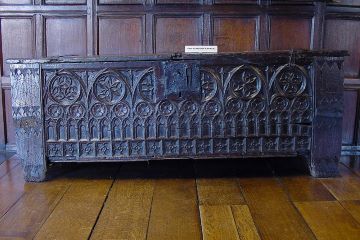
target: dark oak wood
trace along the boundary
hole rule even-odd
[[[359,52],[356,41],[359,30],[359,4],[357,0],[342,0],[339,4],[328,1],[296,0],[289,1],[279,0],[88,0],[0,0],[1,41],[2,89],[9,89],[8,66],[3,62],[9,57],[42,57],[46,56],[76,54],[82,55],[144,53],[168,52],[183,51],[185,44],[219,44],[221,51],[263,50],[274,49],[309,48],[319,49],[324,46],[333,49],[347,49],[352,53],[346,62],[346,77],[359,78]],[[11,121],[0,121],[0,147],[13,148],[15,143],[13,125]],[[360,143],[356,136],[351,143],[349,136],[355,132],[358,137],[359,123],[354,128],[348,127],[344,128],[344,144],[353,145]],[[352,119],[356,113],[356,108],[350,103],[346,117]],[[10,109],[5,107],[8,102],[1,100],[0,111],[10,116]],[[354,96],[347,101],[357,102]],[[5,132],[1,134],[2,127]]]
[[[13,115],[16,126],[18,151],[25,170],[25,178],[29,181],[44,181],[48,162],[87,161],[137,161],[176,158],[201,158],[238,157],[301,156],[307,159],[310,172],[314,177],[329,177],[338,175],[337,165],[340,156],[343,92],[342,61],[347,52],[297,51],[281,51],[277,52],[238,53],[207,55],[145,55],[122,57],[82,58],[56,58],[33,60],[11,60],[12,101]]]
[[[56,17],[52,18],[45,18],[45,26],[46,56],[54,56],[73,55],[86,56],[86,51],[87,47],[86,42],[86,18],[82,17],[70,18],[59,18]]]
[[[259,18],[253,17],[245,18],[221,16],[213,16],[213,40],[212,44],[217,45],[220,52],[231,52],[244,51],[259,50],[258,37],[256,33],[256,29],[259,22]]]
[[[99,26],[99,55],[103,55],[140,54],[145,52],[145,43],[144,39],[145,31],[145,27],[144,23],[145,17],[140,15],[141,16],[137,16],[107,17],[101,17],[98,22]]]
[[[298,18],[278,16],[270,16],[270,49],[275,50],[279,50],[297,48],[306,49],[310,49],[311,45],[311,33],[312,29],[311,19],[303,18]]]

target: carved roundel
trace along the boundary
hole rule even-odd
[[[124,118],[128,116],[130,112],[130,108],[128,104],[125,102],[120,102],[113,107],[113,111],[116,116],[120,118]]]
[[[278,112],[280,112],[284,111],[288,108],[289,104],[289,100],[287,98],[280,96],[278,96],[273,99],[272,100],[270,105],[272,110],[274,110]]]
[[[72,104],[74,105],[70,106],[68,112],[70,117],[73,118],[74,118],[78,119],[83,117],[84,116],[86,111],[84,106],[80,104]]]
[[[137,114],[141,117],[145,118],[150,116],[152,114],[153,110],[152,106],[147,102],[141,102],[137,104],[135,109]]]
[[[241,112],[241,111],[243,107],[243,103],[240,99],[236,98],[231,98],[231,100],[230,98],[226,104],[226,110],[231,113],[237,113]]]
[[[62,117],[64,111],[62,106],[61,106],[57,104],[53,104],[48,107],[48,113],[50,117],[54,118],[58,118]]]
[[[204,107],[204,114],[208,116],[214,116],[220,113],[221,111],[221,107],[220,103],[214,100],[211,100],[207,102]]]
[[[310,107],[311,102],[309,97],[307,96],[299,96],[294,99],[292,108],[295,110],[302,112],[306,110]]]
[[[68,72],[58,72],[51,80],[49,86],[49,93],[51,98],[56,102],[62,105],[70,105],[74,103],[79,97],[81,92],[81,88],[79,80],[72,74]]]
[[[158,106],[158,111],[161,115],[166,116],[168,116],[174,113],[175,111],[175,107],[173,103],[172,103],[168,100],[164,100],[160,102]]]
[[[230,81],[230,86],[229,84],[230,91],[233,95],[242,99],[247,100],[251,99],[257,96],[261,90],[262,84],[260,71],[250,67],[238,67],[234,69],[229,73]]]
[[[183,114],[193,115],[197,113],[199,109],[199,107],[197,103],[191,100],[188,100],[186,101],[182,104],[180,111],[182,115]]]
[[[249,109],[247,110],[254,112],[254,113],[258,113],[262,112],[265,108],[266,105],[264,99],[260,98],[261,97],[257,97],[253,99],[249,102]]]
[[[105,116],[107,112],[107,108],[105,104],[101,103],[95,103],[91,108],[91,113],[94,117],[99,118],[103,117]]]
[[[275,81],[276,87],[279,92],[280,93],[285,96],[292,97],[299,96],[305,90],[307,81],[306,72],[299,67],[295,65],[287,65],[281,67],[276,71],[275,76]]]
[[[208,101],[213,98],[216,94],[218,86],[217,85],[216,75],[210,70],[203,69],[202,71],[201,78],[201,85],[202,101]]]
[[[108,104],[114,104],[122,100],[125,95],[126,91],[126,84],[123,78],[119,75],[113,72],[105,72],[97,77],[94,83],[93,91],[96,98],[101,102]]]

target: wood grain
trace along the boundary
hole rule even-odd
[[[19,237],[28,239],[33,238],[36,233],[53,210],[69,186],[66,184],[59,184],[51,182],[48,182],[43,184],[39,184],[32,190],[24,194],[21,198],[3,217],[0,221],[0,236],[5,237]]]
[[[321,179],[322,182],[331,193],[335,196],[337,200],[360,200],[360,177],[356,175],[347,168],[341,164],[339,166],[341,177],[335,178]]]
[[[179,240],[186,239],[188,240],[201,238],[201,230],[199,218],[199,210],[197,206],[196,187],[194,179],[160,179],[155,181],[155,187],[148,231],[147,239],[152,240],[170,239],[174,240],[179,239]]]
[[[1,36],[2,62],[1,67],[2,71],[2,75],[9,76],[10,72],[9,67],[4,61],[9,58],[25,58],[29,58],[34,57],[34,43],[33,18],[6,18],[1,20]],[[13,44],[15,40],[17,44]]]
[[[292,201],[326,201],[335,200],[334,196],[330,193],[328,189],[319,181],[321,180],[306,176],[296,176],[294,177],[287,177],[281,178],[281,181],[288,193]]]
[[[277,17],[271,17],[270,43],[270,50],[291,49],[298,49],[296,48],[308,49],[310,48],[311,38],[311,19],[285,17],[284,17],[275,16]]]
[[[270,178],[252,178],[245,179],[238,179],[245,198],[245,199],[248,204],[258,230],[263,240],[267,239],[271,240],[276,239],[315,239],[311,231],[295,208],[289,200],[284,190],[280,186],[276,179]]]
[[[224,206],[200,206],[200,213],[202,226],[203,240],[238,240],[240,239],[237,232],[236,224],[235,224],[230,206]]]
[[[156,17],[155,34],[155,45],[156,53],[166,53],[183,52],[186,45],[201,45],[202,41],[201,36],[202,36],[201,25],[201,19],[197,17],[189,17]]]
[[[358,47],[358,40],[360,37],[360,25],[358,19],[327,19],[325,23],[326,30],[324,38],[324,48],[329,49],[348,49],[350,56],[345,59],[344,66],[345,77],[355,78],[359,76],[360,49]]]
[[[90,165],[69,174],[71,176],[79,176],[71,179],[71,185],[64,196],[43,225],[41,227],[35,238],[36,239],[56,239],[60,236],[64,239],[72,239],[76,240],[84,239],[88,239],[105,200],[112,184],[115,172],[117,170],[116,165],[112,166],[106,165],[101,166],[95,165]],[[65,177],[65,181],[69,181],[69,179]],[[85,175],[85,179],[81,177]]]
[[[231,17],[233,18],[218,17],[214,17],[213,22],[213,44],[218,46],[220,52],[226,52],[247,51],[256,50],[256,18],[239,18]]]
[[[259,240],[261,239],[259,235],[249,209],[247,205],[236,205],[232,206],[233,217],[234,217],[237,228],[238,233],[241,240]]]
[[[124,16],[117,18],[107,18],[103,17],[99,19],[99,55],[110,55],[133,54],[140,54],[144,52],[144,42],[143,36],[144,32],[143,25],[143,19],[140,17],[125,17]]]
[[[244,199],[237,184],[237,180],[233,178],[224,178],[210,179],[202,178],[196,180],[199,202],[200,205],[229,205],[244,204]]]
[[[50,18],[46,19],[45,29],[46,37],[46,56],[53,56],[76,55],[85,56],[87,47],[86,44],[86,18],[82,17],[64,18],[58,17],[60,18]]]
[[[143,163],[140,168],[131,164],[127,164],[127,167],[122,167],[119,175],[113,186],[92,234],[90,239],[132,239],[137,240],[146,239],[147,230],[150,214],[152,200],[154,187],[154,181],[151,179],[133,179],[134,176],[128,176],[129,172],[131,171],[138,176],[143,176],[145,169],[144,171]]]
[[[356,219],[359,224],[360,222],[360,201],[358,200],[354,201],[342,201],[340,202],[343,207]]]
[[[360,225],[338,202],[330,201],[319,201],[315,202],[299,202],[295,204],[316,236],[318,240],[325,240],[354,239],[359,239],[360,233]]]
[[[86,180],[73,183],[72,185],[65,194],[60,202],[46,221],[42,226],[35,238],[36,239],[58,239],[60,235],[62,239],[87,239],[96,220],[111,184],[111,180]]]

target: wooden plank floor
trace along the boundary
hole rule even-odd
[[[360,161],[356,159],[344,159],[340,166],[342,177],[325,179],[316,179],[309,176],[299,160],[289,159],[187,160],[179,160],[132,163],[76,164],[55,164],[49,168],[49,181],[41,183],[25,183],[22,178],[22,169],[16,156],[0,154],[0,158],[7,158],[0,165],[0,239],[72,239],[76,240],[89,239],[153,239],[157,240],[166,239],[244,240],[311,239],[327,240],[360,239]]]

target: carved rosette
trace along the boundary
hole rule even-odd
[[[275,72],[275,74],[276,82],[275,80],[276,87],[279,93],[282,95],[290,98],[301,95],[305,89],[307,84],[307,79],[305,70],[298,66],[292,65],[285,65],[278,69],[276,74]]]
[[[49,94],[52,99],[56,102],[61,105],[70,105],[76,101],[79,97],[81,92],[81,88],[80,83],[77,77],[69,72],[63,71],[56,73],[56,75],[50,80],[49,89]]]
[[[278,123],[295,124],[307,124],[312,119],[312,93],[311,82],[306,70],[304,67],[294,64],[285,64],[276,69],[270,81],[270,92],[272,96],[270,103],[270,113],[272,116],[272,124]],[[287,128],[280,131],[288,132]],[[295,125],[293,129],[296,129]]]
[[[262,87],[262,80],[263,76],[258,69],[251,67],[243,66],[239,66],[239,67],[232,69],[229,73],[228,79],[227,79],[229,86],[230,94],[235,97],[237,97],[243,100],[248,100],[252,99],[257,96],[260,92]]]
[[[125,81],[121,75],[111,71],[105,71],[96,78],[93,88],[94,94],[97,100],[105,104],[113,104],[118,102],[124,98],[126,91],[126,85]]]

